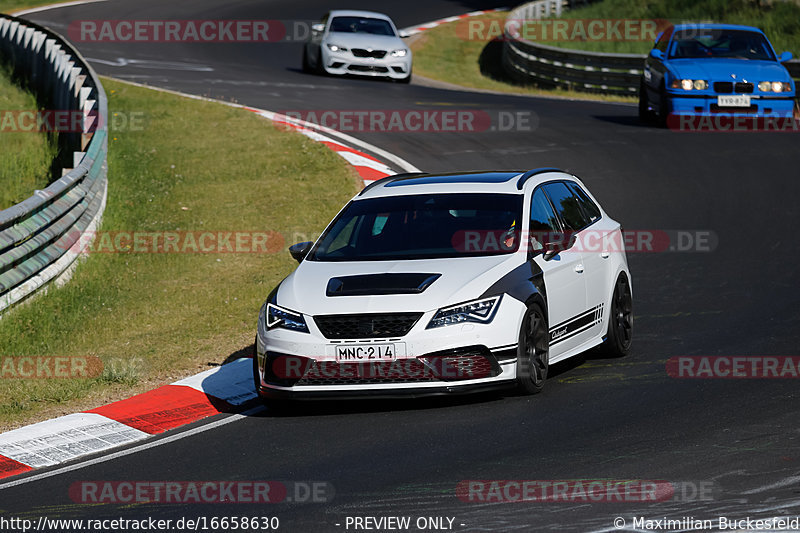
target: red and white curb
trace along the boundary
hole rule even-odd
[[[391,168],[374,157],[353,148],[331,136],[325,135],[311,128],[320,128],[317,125],[276,113],[251,107],[244,107],[244,109],[255,113],[276,123],[295,130],[317,142],[321,142],[347,161],[358,173],[366,186],[373,181],[398,173]],[[333,129],[328,131],[333,133]]]
[[[403,30],[407,35],[411,36],[447,23],[457,21],[463,19],[482,15],[497,12],[509,11],[507,7],[500,8],[485,10],[481,10],[459,15],[443,18],[416,26],[409,27]]]
[[[84,412],[67,415],[0,434],[0,479],[24,473],[38,468],[49,467],[82,457],[139,441],[164,432],[220,413],[240,411],[242,405],[256,398],[252,380],[252,359],[243,358],[136,396]]]

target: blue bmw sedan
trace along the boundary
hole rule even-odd
[[[683,24],[670,27],[661,34],[647,57],[640,87],[639,102],[639,118],[647,122],[657,119],[661,125],[666,125],[669,117],[686,115],[703,116],[726,115],[730,116],[791,117],[794,109],[795,85],[783,63],[792,58],[791,52],[784,52],[778,56],[762,31],[753,27],[723,24]]]

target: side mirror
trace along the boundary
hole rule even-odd
[[[322,23],[316,23],[311,26],[312,33],[313,32],[320,33],[324,31],[325,27],[326,26]]]
[[[399,30],[398,32],[398,36],[403,39],[409,38],[411,35],[407,32],[404,30]]]
[[[787,51],[781,53],[778,59],[779,62],[782,63],[786,62],[792,59],[793,56],[791,52]]]
[[[289,251],[292,257],[299,263],[303,261],[307,255],[311,248],[313,243],[308,241],[295,244],[289,247]]]
[[[574,245],[577,239],[577,234],[573,232],[563,234],[557,233],[548,235],[548,239],[544,243],[544,253],[543,258],[545,261],[549,261],[561,252],[568,250]]]
[[[650,57],[660,60],[663,59],[663,53],[661,50],[653,48],[650,52]]]

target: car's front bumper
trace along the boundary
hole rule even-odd
[[[412,60],[410,55],[403,57],[392,57],[388,55],[382,59],[372,58],[359,58],[348,52],[333,52],[323,49],[322,54],[323,68],[328,74],[339,75],[347,74],[374,77],[387,77],[393,79],[405,79],[411,74]]]
[[[746,107],[725,107],[718,104],[718,96],[732,96],[728,94],[687,95],[685,91],[669,91],[670,111],[674,115],[703,115],[714,116],[721,115],[768,116],[779,117],[792,116],[794,108],[794,93],[778,96],[747,95],[750,99],[750,105]]]
[[[430,329],[425,328],[435,311],[425,313],[405,336],[391,339],[333,340],[324,337],[310,316],[308,320],[309,333],[278,329],[267,330],[259,328],[256,345],[259,393],[264,398],[307,398],[376,396],[385,397],[410,397],[473,392],[510,385],[515,381],[518,337],[525,305],[510,297],[504,297],[493,320],[488,324],[465,323]],[[363,346],[371,344],[394,343],[396,358],[392,361],[338,363],[336,357],[336,346]],[[294,366],[287,372],[286,358],[301,359],[304,363],[301,371]]]

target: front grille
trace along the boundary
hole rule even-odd
[[[753,83],[745,82],[736,82],[736,83],[724,81],[725,82],[714,82],[713,87],[715,92],[720,93],[753,93],[754,89]]]
[[[498,372],[493,366],[491,361],[485,355],[474,353],[463,353],[463,354],[444,356],[429,357],[424,356],[419,358],[426,362],[428,366],[433,368],[436,375],[441,379],[445,381],[454,381],[494,377]]]
[[[380,59],[384,58],[387,52],[386,50],[372,50],[353,48],[352,52],[355,57],[364,58],[373,58]]]
[[[715,92],[720,93],[733,93],[733,82],[715,82],[713,85]]]
[[[366,363],[338,363],[330,361],[316,362],[297,383],[298,386],[349,385],[356,385],[402,383],[414,383],[437,382],[442,381],[418,359],[403,360]]]
[[[365,65],[350,65],[348,68],[349,70],[359,72],[377,72],[384,73],[388,72],[388,68],[383,66]]]
[[[406,335],[423,314],[421,313],[387,313],[383,314],[322,315],[312,318],[324,336],[329,339],[397,338]]]
[[[758,108],[756,104],[752,104],[748,107],[721,107],[716,104],[710,104],[710,111],[713,113],[758,113]]]

